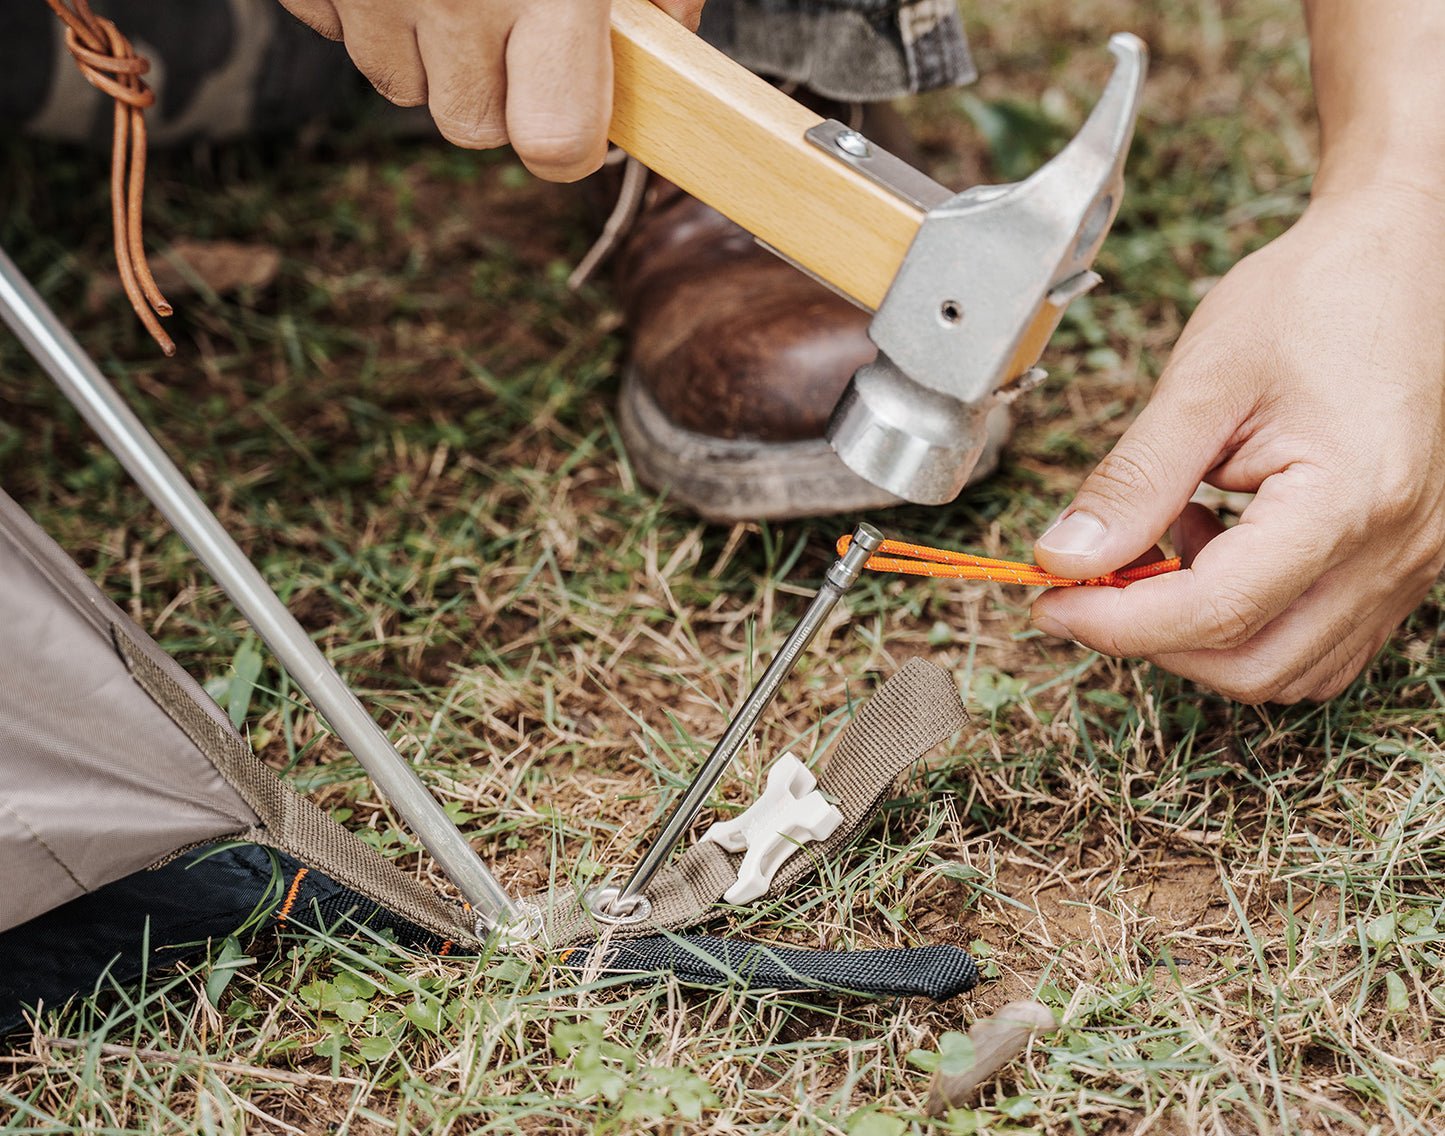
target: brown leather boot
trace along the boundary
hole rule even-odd
[[[777,519],[851,512],[899,503],[899,499],[861,479],[840,462],[823,436],[832,408],[855,370],[877,354],[866,333],[871,316],[758,245],[749,233],[667,181],[652,175],[640,214],[615,254],[617,289],[631,336],[631,355],[619,406],[619,429],[638,477],[708,519],[718,521]],[[976,480],[993,471],[1010,425],[1006,409],[990,420],[990,442],[972,478]]]

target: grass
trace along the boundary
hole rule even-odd
[[[1018,996],[1045,1000],[1065,1022],[938,1131],[1432,1133],[1445,1126],[1445,863],[1439,594],[1421,606],[1349,692],[1328,705],[1253,709],[1231,705],[1162,673],[1034,636],[1017,589],[872,577],[807,657],[716,800],[741,805],[782,746],[819,747],[879,679],[916,654],[954,670],[974,716],[969,729],[933,757],[826,885],[714,923],[761,940],[832,947],[971,941],[991,980],[955,1003],[875,1003],[563,979],[518,958],[416,958],[364,935],[264,935],[215,945],[207,959],[42,1015],[0,1058],[0,1114],[6,1131],[208,1132],[771,1131],[892,1135],[922,1129],[928,1065],[947,1035]],[[180,299],[178,360],[160,361],[120,302],[93,287],[109,263],[103,156],[7,140],[0,239],[82,337],[516,893],[545,886],[552,871],[588,878],[626,862],[799,611],[851,518],[719,529],[700,524],[636,483],[609,416],[625,345],[607,287],[567,293],[563,279],[590,236],[576,193],[531,182],[506,154],[470,154],[380,135],[363,122],[311,148],[289,139],[155,159],[147,205],[151,239],[234,239],[281,252],[273,285]],[[1071,133],[1101,86],[1110,26],[1139,30],[1155,51],[1122,214],[1100,260],[1107,286],[1072,308],[1046,359],[1053,377],[1028,399],[1001,474],[952,506],[872,517],[893,534],[1020,555],[1138,409],[1193,303],[1235,259],[1282,231],[1305,204],[1313,143],[1302,27],[1291,3],[1242,0],[1184,17],[1165,7],[1023,4],[982,12],[969,27],[986,78],[970,92],[929,95],[910,111],[938,176],[960,185],[1030,169]],[[403,865],[445,887],[209,580],[12,340],[0,341],[0,479],[102,585],[226,704],[270,763]]]

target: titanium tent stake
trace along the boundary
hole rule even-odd
[[[644,893],[741,747],[745,744],[761,714],[772,701],[782,683],[842,595],[856,582],[867,560],[883,541],[882,533],[868,523],[857,526],[848,549],[829,567],[824,583],[676,805],[623,888],[601,888],[588,897],[592,913],[606,922],[635,922],[645,918],[650,910]]]
[[[517,922],[521,913],[417,775],[209,509],[177,467],[5,253],[0,250],[0,315],[174,528],[364,768],[377,787],[463,895],[479,918],[479,934]]]

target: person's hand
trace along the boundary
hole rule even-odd
[[[1044,568],[1075,579],[1100,575],[1146,554],[1177,517],[1172,536],[1186,568],[1122,588],[1057,588],[1039,597],[1031,613],[1037,628],[1110,654],[1141,657],[1243,702],[1329,699],[1349,683],[1429,589],[1445,561],[1445,199],[1416,189],[1378,187],[1318,195],[1292,230],[1236,266],[1207,296],[1188,324],[1148,406],[1034,549]],[[1256,492],[1237,524],[1226,530],[1199,505],[1184,506],[1201,480],[1228,491]]]
[[[386,99],[403,106],[427,104],[442,135],[457,146],[484,149],[511,143],[521,161],[536,175],[555,181],[575,180],[596,170],[604,159],[611,111],[612,75],[608,0],[280,0],[294,15],[328,38],[343,40],[355,64]],[[657,6],[695,30],[704,0],[654,0]]]

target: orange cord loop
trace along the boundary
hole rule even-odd
[[[87,81],[115,100],[111,181],[112,214],[117,265],[124,289],[140,319],[167,357],[175,353],[175,344],[160,325],[157,316],[168,316],[174,310],[158,288],[149,267],[143,246],[141,223],[146,156],[146,130],[142,111],[156,101],[154,91],[139,77],[149,69],[149,62],[135,53],[131,45],[110,20],[95,15],[87,0],[46,0],[50,7],[66,25],[65,43]]]
[[[1079,580],[1058,576],[1026,563],[992,559],[974,555],[884,539],[877,553],[865,563],[865,568],[922,576],[990,581],[1031,586],[1059,587],[1089,585],[1121,588],[1139,580],[1179,570],[1182,564],[1177,557],[1115,571],[1099,577]],[[837,542],[838,554],[842,555],[851,543],[851,535],[843,535]]]

